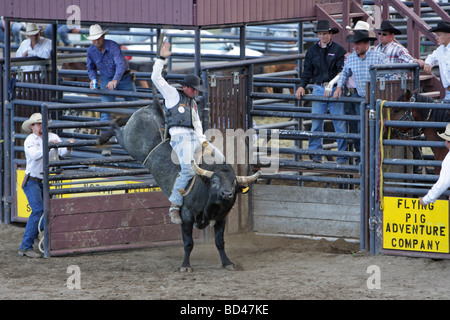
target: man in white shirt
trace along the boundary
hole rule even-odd
[[[441,168],[440,175],[438,180],[428,192],[424,197],[419,198],[420,203],[425,206],[430,203],[434,203],[438,199],[441,194],[447,190],[450,186],[450,152],[448,152],[442,163]],[[448,124],[444,133],[438,134],[441,138],[445,140],[445,145],[450,151],[450,124]]]
[[[165,42],[161,44],[160,57],[155,61],[151,78],[156,87],[164,98],[165,102],[166,123],[171,139],[170,144],[177,156],[181,169],[180,173],[175,182],[169,200],[171,203],[169,214],[172,222],[176,224],[183,223],[179,212],[184,200],[179,190],[185,190],[190,180],[194,177],[195,173],[191,163],[194,159],[194,155],[204,149],[208,149],[208,151],[214,158],[217,163],[224,163],[225,159],[222,153],[214,148],[212,144],[208,142],[203,132],[202,125],[199,117],[196,103],[194,98],[199,91],[204,92],[208,90],[200,84],[200,78],[192,73],[185,76],[184,80],[179,83],[183,85],[182,90],[178,90],[174,87],[168,84],[161,74],[166,58],[172,54],[169,43]]]
[[[436,27],[430,29],[430,31],[435,33],[438,44],[438,48],[431,54],[426,58],[425,63],[424,70],[426,74],[431,74],[431,69],[438,64],[439,68],[441,81],[446,91],[444,100],[450,100],[450,22],[440,21]]]
[[[22,42],[16,52],[16,57],[38,57],[44,59],[48,59],[51,57],[52,43],[49,39],[40,36],[41,29],[34,23],[28,23],[25,32],[27,39]],[[40,71],[40,65],[30,65],[21,67],[24,72],[33,71]]]
[[[24,146],[26,161],[25,177],[22,186],[24,192],[28,200],[28,203],[32,211],[27,222],[22,242],[19,249],[19,256],[26,256],[32,258],[37,258],[42,256],[33,251],[33,244],[38,232],[38,227],[39,221],[43,213],[43,186],[42,182],[43,176],[43,152],[42,129],[42,115],[39,113],[35,113],[27,120],[22,124],[22,128],[25,133],[32,133],[25,139]],[[59,148],[57,149],[51,149],[49,154],[50,160],[54,160],[58,159],[58,155],[63,156],[67,155],[71,152],[71,148]],[[49,142],[57,143],[62,141],[59,136],[50,132],[48,134]],[[41,224],[40,229],[43,229]]]

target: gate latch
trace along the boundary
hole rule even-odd
[[[406,90],[407,88],[407,81],[406,77],[402,76],[401,79],[401,88],[402,90]]]
[[[386,90],[385,89],[385,78],[380,78],[380,82],[379,89],[382,91]]]
[[[233,78],[234,76],[233,83],[234,85],[238,85],[240,81],[239,76],[239,72],[233,72]]]
[[[211,75],[210,78],[210,87],[216,87],[216,77],[215,75]]]

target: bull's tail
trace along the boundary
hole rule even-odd
[[[116,130],[118,130],[127,123],[131,116],[126,116],[128,117],[122,117],[115,120],[111,122],[111,125],[107,130],[103,131],[101,135],[97,139],[97,145],[103,145],[107,143],[115,134]]]

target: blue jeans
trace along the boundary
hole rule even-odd
[[[136,88],[134,83],[131,78],[131,73],[129,73],[124,76],[121,79],[117,84],[115,90],[132,91],[136,92]],[[100,88],[108,90],[106,87],[109,82],[112,81],[112,77],[101,76]],[[116,102],[116,96],[110,95],[102,95],[101,102]],[[101,112],[100,121],[110,121],[112,118],[111,114],[105,112]],[[127,101],[135,101],[139,98],[131,97],[123,97]]]
[[[180,207],[183,203],[183,196],[179,193],[179,189],[185,190],[192,178],[194,177],[195,173],[191,163],[195,158],[196,153],[202,152],[202,145],[193,131],[186,134],[178,134],[171,136],[170,144],[174,152],[172,154],[172,161],[175,163],[180,164],[181,169],[179,175],[175,181],[169,200],[172,203]],[[207,163],[211,164],[213,162],[220,164],[225,163],[225,156],[216,148],[212,144],[208,142],[208,144],[213,150],[214,156]]]
[[[446,90],[446,94],[444,100],[450,100],[450,91],[448,90]]]
[[[330,115],[345,115],[344,104],[335,102],[327,103],[328,102],[313,101],[312,104],[312,114],[326,114],[329,106]],[[323,150],[323,139],[321,138],[314,137],[309,139],[309,149],[314,150]],[[346,121],[342,120],[333,120],[333,123],[336,133],[347,133]],[[323,132],[324,128],[324,120],[313,119],[312,122],[311,132]],[[314,85],[313,90],[313,95],[322,96],[324,95],[325,87],[318,85]],[[338,151],[346,151],[347,147],[347,141],[344,139],[337,139],[338,147]],[[348,159],[345,157],[337,157],[337,161],[345,161]],[[311,156],[315,159],[321,159],[321,156]],[[334,94],[335,87],[333,91]]]
[[[37,182],[31,179],[29,179],[23,190],[28,200],[29,205],[32,211],[28,219],[25,229],[22,242],[20,246],[20,250],[32,250],[34,241],[38,233],[38,227],[39,221],[43,213],[43,187],[42,183]],[[43,219],[40,228],[42,231],[44,228]]]
[[[14,22],[12,25],[11,30],[11,34],[13,35],[15,44],[20,45],[21,43],[21,31],[25,31],[25,29],[22,23],[18,22]]]
[[[70,33],[73,31],[65,24],[61,25],[57,25],[57,33],[60,39],[64,44],[66,46],[70,46],[71,42],[68,38],[68,33]],[[52,38],[52,24],[50,24],[45,28],[44,33],[47,38],[51,40]]]
[[[180,207],[183,203],[183,196],[179,193],[179,189],[185,190],[190,180],[194,177],[195,173],[194,169],[192,167],[191,162],[194,158],[195,153],[201,151],[201,145],[194,132],[190,132],[189,134],[180,134],[172,136],[171,139],[170,144],[173,150],[176,155],[177,159],[172,159],[174,162],[178,160],[181,168],[179,175],[175,181],[171,195],[169,198],[170,202]]]

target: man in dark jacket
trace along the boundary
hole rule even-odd
[[[331,28],[329,20],[318,20],[316,32],[319,38],[319,42],[313,45],[307,52],[304,61],[304,67],[299,88],[297,89],[296,96],[299,100],[305,93],[305,89],[309,82],[314,84],[313,91],[313,95],[325,96],[325,89],[330,81],[340,73],[343,69],[346,51],[342,46],[331,40],[332,36],[340,31],[336,28]],[[329,105],[331,115],[344,115],[344,104],[334,102],[330,103],[314,101],[312,104],[312,114],[325,114]],[[313,137],[309,139],[309,149],[314,150],[322,150],[322,138]],[[346,133],[346,121],[332,120],[336,133]],[[323,120],[312,119],[311,132],[323,132]],[[347,147],[347,143],[345,139],[337,139],[339,151],[346,151]],[[322,163],[322,156],[318,155],[312,155],[312,160],[319,163]],[[345,164],[347,161],[347,157],[337,157],[338,164]]]

